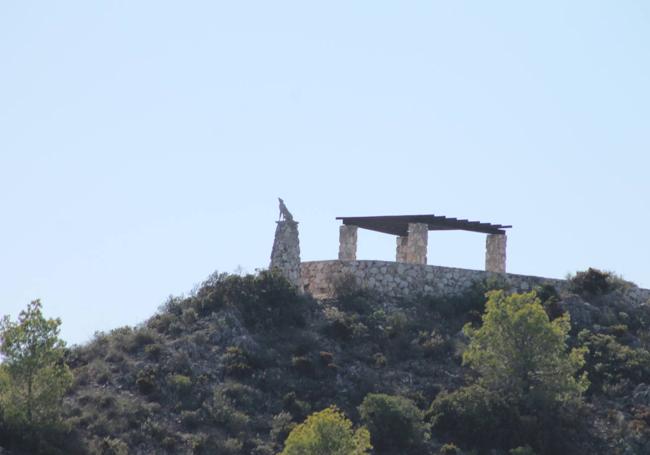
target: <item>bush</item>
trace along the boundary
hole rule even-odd
[[[462,440],[473,446],[484,448],[500,448],[513,447],[510,443],[518,426],[518,416],[515,410],[510,407],[501,396],[478,385],[472,385],[450,393],[444,392],[440,393],[433,402],[428,413],[433,429],[449,436],[455,440]]]
[[[290,327],[299,327],[304,325],[310,306],[310,300],[298,294],[296,289],[283,277],[275,272],[264,271],[258,274],[242,276],[221,274],[212,276],[197,293],[195,305],[202,315],[206,315],[225,306],[237,309],[240,313],[244,323],[247,327],[262,330]]]
[[[461,451],[455,444],[451,443],[446,443],[441,447],[439,451],[439,455],[460,455]]]
[[[616,288],[617,280],[611,273],[598,270],[599,269],[590,268],[586,271],[582,272],[577,272],[574,276],[569,278],[569,289],[574,293],[589,297],[606,294]]]
[[[138,389],[142,394],[146,395],[150,395],[157,391],[157,384],[155,372],[151,368],[147,368],[139,372],[136,379],[136,385]]]
[[[128,455],[129,451],[127,445],[122,441],[118,439],[113,439],[109,437],[105,437],[98,445],[99,455]]]
[[[618,342],[613,335],[595,334],[584,329],[578,335],[579,342],[588,349],[585,368],[591,381],[590,393],[605,393],[617,395],[631,388],[640,383],[650,383],[650,352],[642,348],[633,349]]]
[[[223,357],[223,360],[226,374],[233,377],[240,378],[248,376],[252,371],[252,363],[247,353],[241,348],[234,346],[230,346],[226,348],[226,352]]]
[[[294,428],[287,438],[284,449],[280,454],[285,455],[325,454],[330,455],[360,455],[367,454],[371,448],[369,431],[363,427],[353,431],[351,422],[334,406],[308,416],[306,421]]]
[[[175,374],[168,377],[168,383],[173,390],[180,396],[185,396],[189,394],[192,388],[192,382],[190,377],[183,375],[179,374]]]
[[[283,411],[278,414],[274,416],[272,420],[271,427],[270,435],[273,441],[280,443],[285,440],[288,435],[293,429],[296,425],[290,413]]]
[[[401,396],[392,396],[384,394],[368,394],[359,407],[359,412],[363,422],[370,432],[373,447],[379,453],[396,453],[419,447],[429,438],[429,426],[424,421],[424,413],[410,400]]]

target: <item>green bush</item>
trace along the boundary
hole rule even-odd
[[[392,396],[384,394],[368,394],[359,407],[359,412],[363,422],[370,432],[372,444],[377,453],[383,453],[392,454],[418,448],[429,438],[429,425],[424,422],[424,413],[410,400],[401,396]]]
[[[569,278],[569,289],[574,293],[589,297],[606,294],[616,288],[617,283],[619,280],[610,273],[593,268],[589,268],[587,271],[581,272],[577,272],[574,276]]]
[[[640,383],[650,383],[650,352],[642,348],[633,349],[618,342],[613,335],[595,334],[584,329],[578,335],[578,341],[588,349],[585,368],[591,382],[590,393],[606,393],[612,395],[618,395]]]
[[[201,315],[205,315],[224,307],[236,308],[240,313],[243,321],[247,327],[262,330],[266,330],[274,328],[299,327],[303,326],[309,313],[311,301],[307,298],[298,294],[296,289],[283,277],[276,272],[264,271],[256,275],[241,276],[237,275],[216,274],[206,281],[198,292],[193,304]]]
[[[455,440],[462,440],[470,445],[485,448],[501,448],[512,447],[510,441],[516,436],[519,418],[516,411],[499,394],[490,391],[478,385],[471,385],[450,393],[444,392],[440,393],[432,403],[428,416],[434,430],[449,436]]]
[[[156,375],[154,370],[150,368],[146,368],[138,373],[136,379],[136,385],[138,389],[142,394],[146,395],[150,395],[156,392],[158,388],[157,385]]]
[[[98,445],[98,453],[101,455],[128,455],[129,453],[128,446],[124,442],[119,439],[115,439],[108,437],[104,437]]]
[[[291,431],[296,425],[290,413],[283,411],[273,417],[271,424],[271,428],[270,435],[273,441],[279,443],[283,442]]]
[[[181,396],[186,396],[191,392],[192,386],[192,381],[190,377],[184,375],[178,374],[174,374],[168,377],[168,383],[174,392]]]
[[[372,447],[370,443],[370,436],[367,429],[362,427],[354,431],[351,422],[334,406],[308,416],[306,421],[298,425],[290,432],[281,455],[362,455],[367,454]]]
[[[230,346],[226,348],[223,360],[226,374],[236,378],[240,378],[249,376],[253,369],[251,360],[247,352],[241,348],[234,346]]]
[[[451,443],[445,443],[440,449],[438,453],[440,455],[459,455],[462,453],[461,451],[455,444]]]

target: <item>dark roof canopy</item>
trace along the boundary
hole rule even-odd
[[[513,226],[507,225],[493,224],[441,216],[431,215],[410,215],[388,216],[343,217],[336,217],[346,225],[353,225],[362,228],[398,236],[406,236],[408,231],[408,223],[420,223],[427,224],[429,230],[463,230],[491,234],[505,234],[504,230]]]

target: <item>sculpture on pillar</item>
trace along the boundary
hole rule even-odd
[[[280,216],[277,223],[273,247],[271,255],[270,269],[275,270],[282,275],[293,285],[301,291],[302,285],[300,267],[300,252],[298,228],[298,222],[295,221],[281,198],[279,198],[279,204]]]
[[[279,212],[280,210],[279,220],[283,219],[287,221],[293,222],[294,220],[292,215],[287,208],[282,198],[278,198],[279,202]]]

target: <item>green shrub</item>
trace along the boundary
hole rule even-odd
[[[462,318],[466,321],[475,322],[480,321],[480,316],[483,312],[485,308],[486,298],[486,293],[493,290],[508,290],[509,286],[501,277],[491,277],[481,280],[477,280],[473,281],[469,288],[460,294],[443,296],[428,296],[419,298],[417,304],[423,306],[429,310],[438,313],[445,319]]]
[[[190,377],[184,375],[178,374],[173,374],[168,377],[168,383],[171,388],[179,395],[184,396],[190,393],[192,388],[192,381]]]
[[[585,368],[591,382],[590,393],[606,393],[616,395],[620,394],[640,383],[650,383],[650,352],[642,348],[633,349],[618,342],[613,335],[595,334],[584,329],[578,335],[578,341],[588,349]]]
[[[226,374],[236,378],[240,378],[249,376],[253,369],[251,360],[247,352],[241,348],[234,346],[230,346],[226,348],[223,360]]]
[[[309,454],[338,455],[360,455],[367,454],[372,447],[370,443],[370,436],[367,429],[362,427],[354,431],[351,422],[334,406],[308,416],[306,421],[298,425],[290,432],[281,455],[305,455]]]
[[[143,370],[142,370],[137,374],[136,381],[136,385],[138,389],[142,394],[146,395],[150,395],[157,391],[157,386],[156,375],[152,368],[148,368]]]
[[[241,276],[237,275],[215,274],[207,281],[203,285],[197,294],[195,306],[202,315],[206,315],[224,306],[234,308],[240,312],[243,322],[247,327],[262,330],[290,327],[299,327],[304,325],[309,312],[311,300],[298,294],[296,289],[282,276],[275,272],[263,271],[256,275]]]
[[[435,358],[447,353],[449,347],[446,339],[434,330],[430,332],[426,331],[420,331],[418,338],[418,343],[422,349],[425,356]]]
[[[212,402],[209,408],[212,416],[215,422],[222,425],[228,430],[233,433],[237,433],[243,431],[248,425],[250,421],[250,417],[244,412],[236,409],[242,405],[236,402],[229,393],[227,386],[222,385],[215,388]]]
[[[373,358],[374,366],[378,368],[382,368],[386,366],[387,362],[385,355],[380,352],[378,353],[373,354]]]
[[[164,350],[163,346],[158,343],[154,343],[156,344],[150,344],[146,346],[145,347],[145,353],[149,359],[156,361],[160,360],[161,357]]]
[[[363,422],[370,432],[373,447],[379,453],[396,453],[419,447],[429,438],[429,426],[424,421],[424,413],[410,400],[401,396],[392,396],[384,394],[368,394],[359,407],[359,412]]]
[[[429,418],[435,431],[451,436],[455,440],[464,441],[471,445],[486,448],[498,448],[513,447],[509,444],[518,428],[518,419],[517,411],[507,404],[501,396],[478,385],[472,385],[450,393],[442,392],[435,398],[428,413]]]
[[[308,358],[304,356],[292,356],[292,366],[300,375],[311,377],[315,375],[315,370],[313,362]]]
[[[181,424],[189,430],[194,430],[199,427],[202,422],[201,414],[200,411],[184,410],[181,413]]]
[[[291,431],[296,425],[290,413],[283,411],[278,414],[274,416],[272,420],[271,425],[270,435],[273,441],[279,443],[283,442]]]
[[[334,281],[334,293],[336,301],[336,306],[343,311],[356,313],[365,314],[372,310],[372,305],[374,298],[373,294],[369,291],[361,287],[354,276],[355,275],[347,274]]]
[[[587,297],[591,297],[605,294],[615,289],[621,280],[614,277],[611,273],[602,271],[594,268],[590,268],[586,271],[582,272],[578,272],[573,276],[569,278],[569,289],[573,292]]]
[[[462,453],[461,451],[455,444],[451,443],[446,443],[441,447],[439,451],[439,455],[459,455]]]
[[[319,351],[319,356],[320,362],[322,366],[327,366],[332,365],[334,361],[333,354],[329,352],[323,351]]]
[[[296,393],[292,391],[286,394],[283,398],[283,407],[289,412],[296,418],[301,419],[306,417],[311,411],[311,405],[307,402],[299,399]]]
[[[128,455],[129,453],[128,446],[122,441],[118,439],[114,439],[109,437],[104,437],[101,441],[98,446],[98,453],[101,455]]]

